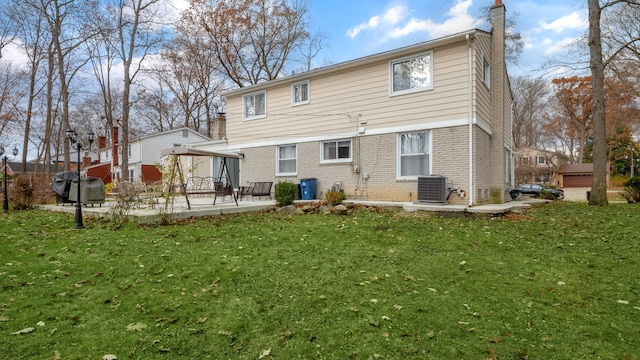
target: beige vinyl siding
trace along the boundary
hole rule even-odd
[[[309,78],[310,84],[309,104],[298,106],[291,106],[291,84],[299,79],[267,87],[267,117],[262,119],[242,121],[242,95],[237,93],[227,98],[227,135],[230,146],[248,145],[253,142],[312,136],[354,133],[359,122],[366,121],[368,130],[379,129],[387,129],[399,126],[425,124],[450,120],[466,119],[468,115],[468,81],[466,76],[468,71],[466,44],[433,49],[434,89],[390,97],[389,85],[389,59],[346,71],[336,71],[329,74]]]
[[[476,117],[485,121],[491,125],[493,122],[491,113],[490,90],[482,80],[483,58],[490,60],[491,52],[490,53],[491,39],[488,37],[482,36],[478,36],[475,42],[473,62],[475,75],[473,78],[475,84],[474,88],[476,89],[474,100],[475,100]],[[491,71],[496,71],[495,69],[491,69]]]
[[[513,147],[512,140],[513,140],[512,133],[512,127],[513,113],[512,109],[513,101],[509,80],[506,68],[505,67],[504,72],[505,83],[504,86],[506,90],[504,97],[504,108],[503,112],[505,117],[503,127],[504,125],[505,141],[505,145],[509,148]]]

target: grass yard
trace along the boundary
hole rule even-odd
[[[101,359],[106,354],[115,354],[120,359],[636,359],[640,356],[640,205],[616,204],[601,208],[581,204],[557,202],[501,218],[457,218],[387,210],[359,211],[350,216],[252,214],[217,217],[164,226],[120,225],[97,219],[85,219],[85,230],[71,230],[73,219],[67,214],[32,211],[0,213],[0,359]]]

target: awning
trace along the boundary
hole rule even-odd
[[[238,159],[240,158],[239,154],[235,153],[218,151],[210,151],[192,148],[184,147],[171,147],[173,148],[161,149],[161,156],[173,155],[188,156],[208,156],[213,157],[234,158]]]

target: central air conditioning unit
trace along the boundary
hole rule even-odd
[[[418,178],[417,200],[421,203],[445,204],[447,198],[446,193],[447,181],[444,176],[434,175],[432,176],[422,176]]]

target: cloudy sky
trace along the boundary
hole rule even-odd
[[[328,46],[318,57],[316,66],[337,63],[436,38],[475,28],[490,30],[490,26],[483,18],[481,9],[494,4],[496,0],[309,0],[309,14],[313,31],[325,33]],[[567,48],[585,34],[588,26],[586,0],[502,0],[506,7],[508,17],[515,17],[516,31],[522,35],[525,47],[518,64],[509,64],[510,75],[530,74],[536,76],[557,74],[563,69],[552,68],[547,64],[550,59],[560,59],[570,62],[578,62],[581,58],[574,48]],[[22,63],[24,59],[11,45],[3,50],[4,60]],[[188,0],[165,0],[172,5],[166,8],[178,11],[188,6]],[[578,47],[584,50],[586,46]]]
[[[323,52],[323,58],[332,63],[336,63],[423,41],[429,40],[474,28],[489,30],[490,26],[483,20],[481,8],[495,4],[495,0],[312,0],[310,11],[312,28],[325,34],[330,47]],[[503,0],[509,18],[515,15],[516,31],[522,35],[525,47],[518,65],[510,65],[510,71],[512,75],[530,74],[535,75],[545,75],[557,70],[551,70],[547,65],[548,59],[560,59],[578,62],[580,57],[574,49],[568,50],[567,45],[573,44],[586,33],[588,25],[586,1],[576,0]]]

